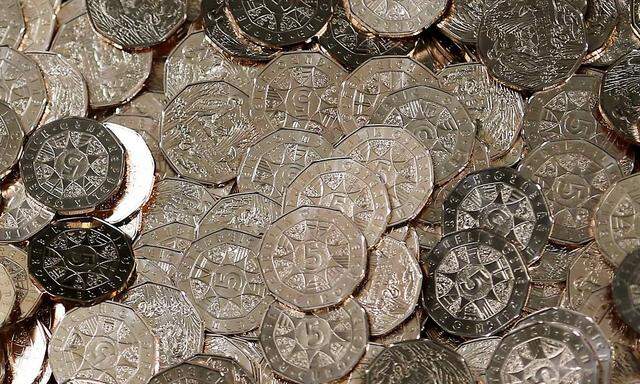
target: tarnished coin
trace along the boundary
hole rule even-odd
[[[184,292],[172,287],[150,283],[146,283],[128,290],[121,302],[134,310],[144,323],[148,325],[151,331],[158,340],[159,350],[159,369],[164,369],[181,362],[193,355],[202,351],[204,343],[204,327],[200,316],[191,301],[186,297]]]
[[[26,25],[23,14],[20,0],[2,0],[2,7],[3,11],[0,15],[0,46],[5,45],[17,49],[24,35]]]
[[[216,355],[197,354],[187,360],[188,363],[204,366],[220,373],[222,380],[220,383],[229,384],[253,384],[254,380],[249,373],[244,370],[237,362],[232,359]],[[208,381],[203,384],[208,384],[212,381]]]
[[[37,64],[26,55],[6,46],[0,46],[0,100],[8,105],[19,115],[24,131],[28,133],[37,126],[45,110],[48,100],[44,78]]]
[[[416,217],[426,204],[433,190],[434,178],[434,168],[430,152],[408,131],[396,126],[388,125],[370,125],[353,132],[338,144],[337,150],[361,163],[379,175],[385,184],[388,192],[391,212],[388,225],[396,225],[410,220]]]
[[[247,150],[237,178],[237,186],[239,191],[257,191],[277,201],[281,201],[286,188],[303,169],[313,161],[330,157],[333,151],[333,146],[322,135],[300,130],[280,129],[261,139]]]
[[[20,0],[25,23],[25,32],[18,49],[22,51],[44,51],[48,49],[53,37],[56,26],[56,12],[50,0]]]
[[[386,186],[378,174],[354,160],[349,158],[333,158],[313,162],[298,175],[287,188],[285,197],[283,201],[283,211],[288,212],[303,205],[322,206],[339,210],[354,222],[363,233],[369,247],[374,246],[386,230],[391,210]]]
[[[613,296],[613,301],[617,312],[625,323],[631,327],[636,332],[640,333],[640,306],[638,303],[638,293],[640,289],[640,250],[637,249],[627,254],[616,271],[611,285]]]
[[[519,135],[522,125],[522,120],[524,113],[524,100],[520,94],[504,86],[491,78],[485,66],[477,63],[449,65],[439,72],[438,76],[444,88],[449,89],[467,109],[471,118],[475,120],[477,125],[477,137],[488,146],[491,158],[496,158],[506,154],[515,143]]]
[[[93,31],[87,13],[80,15],[61,25],[51,46],[51,50],[61,54],[81,72],[87,83],[89,93],[90,107],[95,108],[102,108],[120,104],[126,102],[139,92],[150,73],[152,64],[152,52],[128,52],[117,48],[109,44]]]
[[[226,182],[236,177],[243,155],[247,148],[266,132],[259,125],[255,125],[249,117],[250,105],[249,96],[228,81],[207,81],[188,85],[169,102],[163,111],[161,130],[160,146],[170,164],[179,175],[205,184],[217,184]]]
[[[8,174],[17,162],[22,152],[22,148],[24,140],[24,136],[23,126],[19,117],[11,106],[0,100],[0,177],[4,177]]]
[[[614,274],[614,270],[608,263],[595,242],[592,242],[582,250],[570,267],[567,278],[568,306],[573,309],[581,310],[585,303],[594,292],[611,284]]]
[[[478,30],[477,46],[479,55],[491,75],[504,84],[519,90],[534,91],[541,90],[565,81],[576,71],[587,51],[586,35],[582,12],[565,1],[548,0],[540,1],[518,0],[499,0],[494,2],[486,9]]]
[[[82,74],[61,55],[53,52],[28,52],[28,56],[37,63],[43,74],[47,93],[49,101],[46,108],[40,124],[45,124],[66,117],[86,117],[89,103],[89,98],[87,86]]]
[[[101,123],[90,119],[72,117],[54,121],[39,128],[30,136],[19,163],[20,169],[28,195],[54,210],[68,213],[90,211],[113,195],[122,183],[125,166],[125,154],[122,145],[113,133]]]
[[[519,173],[526,178],[531,179],[540,186],[545,196],[554,223],[550,238],[554,241],[562,244],[575,245],[587,242],[593,238],[593,216],[597,205],[603,193],[616,181],[622,177],[622,172],[615,159],[595,145],[583,140],[559,140],[545,143],[528,154],[518,168]]]
[[[463,343],[456,349],[456,352],[461,355],[468,365],[470,370],[478,380],[479,384],[486,384],[485,373],[494,352],[502,339],[499,337],[485,337],[471,340]]]
[[[27,253],[20,249],[9,245],[2,245],[0,248],[0,265],[4,266],[12,280],[15,290],[15,306],[18,311],[19,319],[24,319],[33,315],[41,301],[42,293],[38,287],[31,281],[29,274]]]
[[[443,18],[437,25],[440,30],[448,37],[463,44],[476,44],[477,40],[477,32],[484,14],[484,9],[491,3],[484,0],[451,0],[449,7]]]
[[[0,327],[4,326],[9,321],[15,305],[17,296],[16,288],[9,272],[4,265],[0,265]]]
[[[260,343],[271,366],[278,374],[296,383],[305,384],[316,384],[329,382],[341,378],[353,369],[365,352],[368,336],[368,326],[365,312],[354,300],[348,299],[340,306],[307,313],[297,311],[278,303],[271,304],[261,326]]]
[[[350,133],[368,124],[372,114],[385,97],[391,93],[408,87],[422,85],[437,85],[437,80],[433,73],[419,62],[405,56],[393,56],[371,58],[354,70],[343,82],[338,103],[338,116],[341,127],[345,133]]]
[[[160,1],[150,0],[145,0],[133,2],[115,2],[108,0],[86,0],[86,6],[91,23],[96,32],[118,47],[129,49],[142,49],[157,45],[167,40],[182,24],[186,19],[186,0],[164,0]]]
[[[423,383],[442,383],[473,384],[475,381],[464,359],[457,353],[442,344],[426,339],[411,341],[394,344],[382,351],[370,365],[367,374],[366,384]]]
[[[443,204],[443,214],[442,225],[443,235],[471,228],[482,228],[502,236],[517,248],[524,261],[529,265],[539,259],[552,229],[552,222],[545,198],[539,186],[530,180],[521,176],[512,168],[492,168],[471,173],[465,177],[447,197]]]
[[[114,302],[105,302],[88,308],[75,308],[69,311],[55,329],[49,345],[49,362],[55,378],[60,383],[75,377],[80,377],[85,379],[126,384],[146,384],[157,370],[158,364],[158,344],[149,328],[131,308]]]
[[[228,229],[224,229],[205,236],[194,242],[185,254],[179,267],[176,279],[177,287],[186,292],[200,314],[208,331],[224,334],[236,334],[250,331],[258,327],[270,304],[274,299],[268,291],[262,276],[258,262],[258,254],[260,247],[260,239],[247,233]]]
[[[277,219],[280,215],[282,210],[279,203],[259,193],[240,193],[230,195],[222,198],[209,210],[200,222],[199,226],[198,237],[201,238],[218,230],[227,228],[237,230],[251,234],[255,236],[261,236],[271,223]]]
[[[189,362],[184,362],[167,369],[157,374],[150,379],[148,384],[174,384],[178,383],[201,384],[227,384],[228,382],[220,371],[201,365]]]
[[[459,173],[468,163],[474,142],[476,127],[471,117],[464,106],[454,95],[436,88],[425,86],[417,86],[400,90],[389,95],[379,104],[370,120],[370,124],[384,124],[402,127],[412,134],[428,149],[433,160],[434,176],[434,183],[439,186]]]
[[[447,0],[412,1],[394,0],[387,2],[381,3],[375,0],[350,0],[345,3],[349,16],[354,20],[356,24],[376,34],[393,37],[402,37],[416,35],[433,24],[444,12],[447,7]]]
[[[435,322],[448,332],[462,337],[477,337],[491,335],[503,329],[520,315],[525,303],[528,293],[530,281],[525,264],[516,247],[504,238],[482,229],[470,229],[447,235],[441,241],[423,261],[425,280],[423,299],[430,316]]]
[[[32,277],[47,293],[58,299],[84,303],[91,303],[107,299],[122,289],[132,275],[135,263],[129,239],[120,231],[107,223],[95,218],[86,217],[60,220],[48,226],[31,239],[28,250],[29,271]]]
[[[308,41],[324,29],[332,13],[331,1],[317,0],[278,2],[267,0],[238,0],[227,3],[228,8],[239,28],[247,37],[263,45],[279,47],[295,45]]]

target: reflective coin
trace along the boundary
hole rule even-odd
[[[635,330],[636,332],[640,332],[640,306],[637,299],[638,292],[640,285],[640,250],[637,249],[627,254],[615,273],[612,283],[613,300],[617,312],[625,323]]]
[[[3,177],[9,173],[18,160],[22,152],[24,137],[23,127],[20,118],[16,113],[12,107],[4,102],[0,101],[0,176]]]
[[[206,334],[205,338],[204,353],[230,359],[236,364],[233,365],[241,369],[233,369],[239,372],[236,377],[249,375],[258,376],[256,360],[260,359],[260,347],[258,346],[257,351],[249,346],[249,341],[235,337],[231,337],[215,334]],[[196,360],[200,360],[196,356]]]
[[[573,249],[556,245],[552,243],[547,243],[543,249],[539,261],[529,267],[529,273],[532,281],[543,283],[559,283],[566,282],[569,272],[570,267],[574,261],[579,257],[584,248],[577,248]]]
[[[337,150],[359,162],[378,174],[382,179],[386,186],[389,197],[391,212],[389,225],[396,225],[410,220],[416,217],[426,204],[433,190],[434,178],[434,167],[432,163],[430,152],[410,132],[399,127],[387,125],[370,125],[353,132],[338,144]]]
[[[129,49],[144,49],[161,43],[168,39],[186,19],[186,0],[165,0],[159,1],[147,0],[132,2],[114,2],[107,0],[86,0],[86,6],[91,23],[96,32],[117,46]]]
[[[116,228],[98,219],[86,217],[67,219],[57,221],[40,232],[29,242],[29,271],[37,283],[48,293],[58,299],[84,303],[90,303],[104,300],[121,290],[130,278],[134,268],[133,252],[128,238]]]
[[[608,67],[632,50],[640,48],[640,38],[634,33],[632,12],[633,0],[617,0],[618,16],[613,32],[603,46],[601,50],[591,57],[587,57],[585,61],[589,64],[601,67]]]
[[[299,174],[291,183],[286,190],[283,211],[288,212],[303,205],[322,206],[339,210],[348,218],[352,220],[365,236],[369,247],[375,245],[386,228],[391,210],[386,187],[379,175],[363,165],[349,158],[334,158],[316,161],[312,163]]]
[[[261,139],[247,150],[237,178],[238,191],[257,191],[277,201],[281,201],[286,188],[303,169],[313,161],[330,157],[333,151],[333,146],[321,135],[299,130],[280,129]]]
[[[54,210],[68,213],[90,211],[99,204],[105,201],[117,191],[122,182],[125,165],[125,154],[122,146],[114,134],[102,124],[90,119],[80,118],[65,118],[45,125],[37,129],[29,138],[19,163],[20,169],[28,195]]]
[[[387,346],[392,344],[410,340],[416,340],[420,338],[423,324],[427,318],[425,311],[418,306],[409,318],[396,327],[390,332],[384,335],[378,336],[373,336],[369,339],[373,342]]]
[[[429,150],[433,161],[435,184],[440,185],[450,179],[462,170],[469,160],[476,132],[476,126],[463,104],[458,101],[455,96],[439,89],[426,86],[417,86],[404,89],[391,94],[380,103],[371,118],[370,124],[384,124],[402,127],[411,133]]]
[[[432,25],[444,12],[447,7],[447,0],[410,1],[394,0],[383,3],[373,0],[350,0],[345,3],[349,15],[355,22],[358,25],[373,33],[385,36],[396,37],[410,36],[419,34],[424,29]]]
[[[4,10],[0,16],[0,46],[5,45],[17,49],[23,37],[26,27],[20,0],[2,0],[2,9]]]
[[[570,308],[579,310],[594,292],[611,284],[614,274],[614,270],[608,263],[595,242],[592,242],[582,250],[571,266],[567,278],[568,302]]]
[[[589,57],[593,57],[599,55],[606,43],[613,33],[619,18],[618,3],[614,0],[590,0],[587,5],[587,9],[585,13],[585,27],[588,47]]]
[[[186,239],[182,239],[185,244],[184,246],[180,244],[175,247],[179,249],[164,247],[162,242],[159,246],[152,241],[149,241],[150,244],[139,245],[142,243],[147,243],[144,238],[144,233],[136,242],[134,248],[134,253],[137,258],[143,258],[157,265],[158,267],[171,281],[168,285],[175,286],[177,270],[184,256],[184,252],[190,245],[195,237],[191,236]],[[162,230],[164,227],[161,227],[154,231]],[[180,236],[180,233],[179,232],[174,236]],[[177,229],[181,229],[179,226]]]
[[[54,8],[49,0],[20,0],[25,23],[25,32],[18,49],[22,51],[43,51],[47,50],[53,37],[56,24],[56,16]]]
[[[525,264],[516,247],[503,237],[481,229],[470,229],[447,235],[441,241],[423,261],[426,283],[424,287],[424,302],[431,318],[446,331],[455,335],[466,337],[474,337],[487,336],[498,332],[519,316],[528,294],[530,281]]]
[[[528,0],[500,0],[494,2],[486,10],[478,31],[478,54],[491,75],[504,84],[519,90],[538,91],[562,82],[568,78],[575,72],[586,52],[587,45],[582,12],[565,2],[549,0],[532,2]]]
[[[442,344],[426,339],[410,341],[395,344],[382,351],[371,364],[367,373],[367,384],[386,384],[422,382],[466,384],[473,384],[475,381],[464,359],[458,354]]]
[[[15,290],[15,304],[18,310],[19,318],[24,319],[33,315],[41,301],[42,292],[37,287],[31,280],[29,274],[27,253],[20,249],[9,245],[0,246],[0,264],[5,267],[13,283]]]
[[[227,81],[208,81],[188,85],[166,106],[162,116],[160,146],[170,164],[179,175],[200,182],[210,184],[224,183],[236,177],[243,155],[247,148],[266,132],[259,126],[254,124],[249,117],[250,105],[249,96]]]
[[[204,366],[220,373],[222,379],[221,383],[228,384],[253,384],[254,380],[249,373],[242,368],[237,362],[232,359],[216,355],[197,354],[187,360],[188,363]],[[207,381],[205,384],[211,383],[211,381]]]
[[[224,384],[228,383],[221,372],[195,363],[181,363],[165,370],[155,375],[148,383],[151,384],[173,384],[178,383],[201,384]]]
[[[172,287],[151,283],[147,283],[128,290],[122,300],[123,304],[133,309],[136,313],[149,328],[159,342],[159,366],[161,370],[181,362],[196,353],[202,351],[204,340],[204,329],[201,318],[191,301],[185,296],[184,292]]]
[[[157,125],[157,132],[159,135],[159,130],[160,118],[166,102],[165,94],[162,92],[144,91],[125,104],[119,107],[116,112],[121,115],[133,115],[144,116],[152,118]]]
[[[172,280],[166,272],[161,267],[161,263],[148,259],[136,257],[135,261],[136,279],[133,286],[137,286],[146,283],[153,283],[162,285],[173,286],[174,284]]]
[[[485,337],[471,340],[461,344],[456,350],[457,353],[461,355],[468,365],[470,370],[478,380],[479,384],[486,384],[485,374],[491,358],[495,350],[501,341],[501,337]]]
[[[230,12],[241,31],[249,38],[263,45],[276,47],[289,46],[305,42],[321,32],[331,16],[332,10],[331,1],[315,0],[288,2],[284,3],[265,0],[239,0],[227,3]]]
[[[368,368],[371,363],[377,356],[381,352],[386,348],[380,344],[369,343],[366,348],[365,354],[360,360],[351,372],[346,376],[336,382],[336,384],[366,384],[366,372]]]
[[[365,312],[354,300],[348,299],[340,306],[307,313],[300,312],[276,303],[272,304],[267,313],[261,326],[260,343],[271,366],[278,374],[296,383],[305,384],[315,384],[328,382],[343,377],[354,368],[366,349],[368,334],[368,327]],[[333,348],[339,344],[340,348]]]
[[[518,168],[519,173],[523,176],[536,182],[542,189],[548,203],[554,224],[550,237],[554,241],[562,244],[575,245],[587,242],[593,237],[593,225],[592,221],[595,209],[602,195],[614,182],[622,177],[622,173],[615,159],[598,147],[584,140],[562,140],[545,143],[528,154]]]
[[[87,14],[82,14],[61,25],[51,46],[51,50],[61,54],[81,72],[87,83],[89,93],[90,105],[93,109],[112,106],[126,102],[139,92],[150,73],[152,62],[152,52],[128,52],[117,48],[109,44],[93,31]]]
[[[49,347],[49,361],[56,380],[61,383],[68,379],[79,377],[91,380],[114,382],[125,384],[146,384],[157,370],[158,362],[158,345],[150,329],[132,309],[126,306],[112,302],[105,302],[95,306],[70,310],[55,329]]]
[[[561,305],[566,299],[566,289],[564,283],[553,283],[537,282],[532,280],[528,299],[523,312],[530,313],[550,307],[556,307]]]
[[[281,54],[271,61],[260,73],[256,79],[252,97],[252,116],[265,124],[273,130],[281,128],[291,128],[309,131],[320,134],[331,143],[337,142],[343,134],[337,119],[339,87],[347,73],[340,65],[322,53],[309,51],[295,51]]]
[[[511,168],[493,168],[471,173],[460,182],[447,197],[443,204],[442,231],[447,234],[470,228],[483,228],[503,237],[516,247],[526,264],[530,265],[539,258],[552,230],[552,222],[544,196],[539,186],[530,180],[521,176]]]
[[[477,40],[477,31],[480,25],[484,11],[488,2],[485,0],[452,0],[447,12],[437,26],[447,36],[456,41],[466,44],[475,44]]]
[[[9,272],[4,265],[0,265],[0,327],[4,326],[9,321],[15,305],[17,296],[16,288]]]

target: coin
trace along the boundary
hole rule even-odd
[[[18,310],[19,319],[24,319],[33,315],[41,300],[42,293],[32,281],[29,276],[28,266],[27,253],[20,249],[9,245],[0,246],[0,265],[4,266],[12,280],[15,291],[15,304]]]
[[[357,162],[349,158],[333,158],[315,161],[305,168],[287,187],[283,205],[284,212],[288,212],[298,207],[306,205],[322,206],[339,210],[348,218],[362,231],[369,247],[374,246],[386,229],[391,210],[386,187],[379,175]]]
[[[15,49],[17,49],[23,37],[26,27],[20,0],[2,0],[2,7],[4,11],[0,16],[0,24],[1,28],[0,39],[0,46],[6,45]]]
[[[9,321],[15,305],[17,296],[16,288],[9,272],[5,266],[0,264],[0,327],[2,327]]]
[[[506,85],[522,91],[538,91],[560,83],[569,78],[577,69],[586,53],[587,45],[582,12],[565,2],[550,0],[532,2],[527,0],[500,0],[494,2],[486,9],[478,30],[478,38],[477,43],[479,56],[492,76]]]
[[[148,383],[151,384],[171,384],[176,383],[205,384],[224,384],[228,383],[225,379],[224,375],[218,371],[198,364],[183,362],[164,370],[151,378]]]
[[[539,259],[542,251],[548,240],[553,225],[544,196],[539,186],[510,168],[492,168],[468,174],[447,197],[443,204],[442,230],[444,235],[465,229],[474,228],[483,228],[503,237],[516,247],[527,266]]]
[[[132,309],[150,329],[159,342],[159,369],[165,369],[181,362],[194,354],[202,351],[204,340],[204,327],[200,316],[191,301],[186,297],[185,293],[173,287],[151,283],[145,283],[127,291],[121,302]]]
[[[389,95],[379,104],[370,120],[370,124],[384,124],[402,127],[415,136],[429,151],[433,160],[434,176],[434,183],[439,186],[450,179],[462,170],[469,160],[473,145],[476,132],[476,127],[465,107],[451,94],[436,88],[425,86],[417,86],[400,90]]]
[[[129,49],[142,49],[157,45],[167,40],[182,24],[186,19],[186,0],[170,0],[156,1],[148,0],[133,2],[122,2],[114,3],[107,0],[86,0],[86,6],[91,23],[96,32],[118,47]]]
[[[570,308],[580,310],[589,297],[597,290],[610,285],[612,281],[614,273],[614,269],[607,263],[603,255],[595,242],[592,242],[581,251],[579,255],[571,265],[569,271],[567,278],[568,299]]]
[[[387,346],[404,341],[420,339],[423,324],[428,318],[425,311],[418,305],[409,318],[396,327],[390,332],[384,335],[378,336],[373,336],[369,339],[372,342]]]
[[[492,79],[484,65],[476,63],[449,65],[439,72],[438,76],[444,88],[450,89],[457,98],[467,109],[471,118],[475,120],[477,125],[477,137],[488,146],[491,158],[497,158],[507,153],[517,140],[522,124],[522,120],[524,113],[524,101],[521,95]]]
[[[304,310],[310,310],[338,304],[351,294],[364,277],[367,263],[367,249],[364,236],[357,226],[337,210],[321,207],[304,206],[296,209],[277,219],[265,232],[258,257],[260,266],[266,285],[276,298]]]
[[[489,336],[503,329],[520,315],[527,297],[530,281],[525,264],[516,247],[503,237],[482,229],[468,229],[445,236],[423,262],[426,283],[424,287],[423,298],[425,307],[429,309],[429,316],[447,332],[464,337],[474,337]]]
[[[637,303],[636,299],[638,288],[640,284],[638,277],[640,261],[640,250],[636,250],[629,252],[621,263],[615,273],[611,286],[613,294],[613,300],[617,312],[623,321],[637,332],[640,332],[640,309]]]
[[[551,283],[539,282],[532,280],[528,299],[523,312],[530,313],[535,312],[550,307],[557,307],[563,304],[566,299],[566,287],[564,283]]]
[[[0,176],[3,177],[7,175],[17,162],[22,152],[24,137],[23,127],[20,118],[16,113],[12,107],[4,102],[0,101],[0,150]]]
[[[53,37],[56,24],[56,14],[53,6],[49,0],[20,0],[25,23],[25,32],[21,41],[18,49],[22,51],[42,51],[47,50]]]
[[[371,343],[366,345],[366,350],[364,355],[350,373],[346,376],[336,382],[336,384],[366,384],[366,372],[370,364],[380,352],[381,352],[385,349],[382,345]]]
[[[49,294],[58,299],[87,304],[107,299],[122,289],[132,275],[134,264],[133,254],[128,238],[116,228],[96,218],[83,217],[59,220],[48,226],[31,239],[28,249],[28,256],[29,271],[37,283]]]
[[[179,249],[170,248],[168,245],[162,243],[158,244],[153,242],[145,243],[144,235],[135,242],[134,253],[136,258],[143,258],[149,260],[157,265],[167,276],[172,281],[168,285],[174,286],[175,285],[177,270],[184,256],[184,252],[190,245],[193,241],[193,235],[187,239],[184,239],[186,244],[183,246],[179,245],[175,247]],[[164,228],[162,226],[155,231],[162,229]],[[180,236],[179,232],[175,236]]]
[[[367,345],[368,329],[365,312],[354,300],[348,299],[341,306],[305,313],[294,310],[277,303],[271,305],[262,323],[260,335],[260,343],[271,366],[278,374],[296,383],[305,384],[323,383],[338,379],[350,372],[364,354]],[[341,348],[333,348],[334,344]]]
[[[231,359],[216,355],[197,354],[188,359],[188,363],[204,366],[220,373],[223,379],[220,383],[231,384],[253,384],[254,380],[238,363]],[[212,381],[207,381],[203,384],[208,384]]]
[[[591,57],[589,57],[585,60],[588,64],[601,67],[609,67],[615,62],[632,50],[640,48],[640,38],[634,32],[633,26],[632,5],[632,0],[617,0],[618,17],[612,34],[611,34],[601,50]]]
[[[413,1],[407,1],[395,0],[382,4],[374,0],[350,0],[345,3],[348,15],[354,20],[356,24],[361,26],[365,29],[376,34],[393,37],[402,37],[416,35],[436,22],[444,12],[447,7],[447,1],[443,0]]]
[[[124,149],[114,134],[102,124],[90,119],[73,117],[54,121],[39,128],[31,135],[25,146],[23,155],[19,162],[20,170],[28,195],[50,208],[60,212],[85,212],[89,211],[112,196],[121,185],[125,166]]]
[[[244,157],[237,179],[237,186],[239,191],[257,191],[277,201],[281,201],[286,188],[303,169],[313,161],[330,157],[333,151],[333,145],[325,139],[322,135],[300,130],[280,129],[261,139],[249,148]]]
[[[122,106],[118,107],[116,111],[117,115],[124,115],[128,116],[132,115],[141,116],[152,118],[156,125],[157,130],[153,131],[159,135],[159,130],[160,118],[166,102],[165,94],[164,92],[144,91]]]
[[[228,8],[239,28],[247,37],[263,45],[278,47],[289,46],[306,42],[323,30],[332,14],[331,1],[311,0],[300,2],[296,1],[283,3],[266,0],[238,0],[227,3]]]
[[[585,27],[588,47],[589,57],[594,57],[600,54],[601,50],[607,49],[603,47],[614,31],[619,17],[617,1],[613,0],[590,0],[587,5],[587,9],[585,13]]]
[[[528,154],[518,168],[518,172],[524,177],[532,180],[540,186],[546,198],[554,224],[550,237],[554,241],[562,244],[575,245],[584,243],[593,238],[593,229],[592,220],[595,209],[602,195],[614,182],[622,177],[622,173],[615,159],[598,147],[584,140],[559,140],[545,143]]]
[[[134,287],[146,283],[153,283],[162,285],[173,286],[174,284],[168,273],[165,272],[161,267],[161,263],[146,258],[136,257],[135,262],[136,278],[135,283],[132,284]]]
[[[354,159],[379,175],[385,184],[388,192],[391,211],[389,225],[399,224],[415,218],[426,204],[433,190],[434,171],[429,151],[408,131],[395,126],[385,125],[370,125],[357,130],[348,136],[337,145],[337,150]]]
[[[146,384],[157,370],[158,352],[158,345],[150,329],[131,308],[112,302],[105,302],[95,306],[70,310],[55,329],[49,347],[50,364],[56,380],[60,382],[76,377],[97,380],[113,380],[117,377],[119,384]]]
[[[39,319],[31,318],[20,322],[3,335],[3,354],[6,353],[6,357],[7,379],[19,383],[26,383],[43,384],[47,382],[51,379],[51,370],[49,366],[47,354],[47,348],[51,333],[43,323]],[[39,317],[47,316],[49,311],[45,310]]]
[[[450,6],[442,19],[437,25],[438,29],[451,39],[466,44],[475,44],[477,40],[477,31],[480,25],[484,11],[488,2],[484,0],[452,0]]]
[[[581,255],[583,248],[578,248],[572,249],[556,245],[552,243],[547,243],[544,247],[539,261],[529,267],[529,273],[532,281],[543,283],[561,283],[567,281],[569,270],[574,261]]]
[[[521,136],[516,140],[516,142],[512,148],[506,154],[499,158],[491,160],[490,163],[492,167],[512,167],[517,165],[525,154],[526,150],[525,146],[525,142]]]
[[[240,372],[244,377],[247,374],[256,376],[256,360],[260,357],[255,355],[253,350],[250,351],[246,340],[235,337],[231,337],[215,334],[205,334],[205,340],[204,353],[230,359],[235,362],[234,366],[238,366],[242,369],[234,369]]]
[[[486,337],[472,340],[462,343],[455,351],[465,360],[468,365],[470,370],[477,379],[479,383],[486,384],[485,373],[490,361],[491,357],[502,339],[499,337]]]
[[[152,51],[128,52],[117,48],[109,44],[93,31],[88,16],[84,13],[61,25],[51,46],[51,50],[61,54],[81,72],[87,83],[89,94],[90,106],[95,109],[116,105],[126,102],[139,92],[150,73],[152,62]]]
[[[426,339],[410,341],[395,344],[382,351],[370,365],[367,374],[367,384],[385,384],[419,382],[470,384],[476,383],[464,359],[458,354],[442,344]]]

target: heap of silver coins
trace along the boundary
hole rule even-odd
[[[635,160],[640,140],[640,0],[0,0],[0,384],[640,384],[640,174]]]

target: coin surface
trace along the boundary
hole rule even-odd
[[[86,6],[91,24],[95,31],[116,46],[128,49],[144,49],[164,42],[186,19],[186,0],[166,0],[160,1],[147,0],[132,2],[114,2],[107,0],[86,0]]]
[[[603,47],[597,54],[587,58],[586,62],[592,65],[603,67],[609,67],[615,62],[632,50],[640,48],[640,38],[634,33],[632,12],[633,0],[619,0],[616,2],[618,10],[618,16],[614,30],[605,43]]]
[[[487,1],[483,0],[452,0],[447,11],[442,19],[437,25],[442,32],[453,40],[466,44],[476,44],[477,40],[477,32],[481,22],[484,10],[487,6]]]
[[[4,326],[8,322],[13,311],[17,296],[16,288],[9,272],[4,265],[0,265],[0,327]]]
[[[611,36],[615,29],[619,19],[618,2],[610,0],[590,0],[587,5],[587,9],[585,13],[585,27],[588,47],[589,57],[597,57],[604,48],[603,47]]]
[[[559,140],[545,143],[528,154],[520,165],[517,171],[524,177],[532,180],[540,186],[545,196],[554,223],[550,238],[554,241],[562,244],[575,245],[584,243],[593,238],[593,228],[592,221],[595,209],[602,195],[613,183],[622,177],[622,172],[614,158],[598,147],[584,140]]]
[[[611,286],[613,294],[613,301],[617,312],[625,323],[631,327],[635,332],[640,332],[640,307],[637,302],[638,289],[640,285],[640,269],[640,251],[636,249],[628,254],[620,264],[615,273]]]
[[[204,366],[220,373],[223,379],[220,383],[229,384],[253,384],[254,380],[251,376],[251,374],[244,370],[237,362],[230,358],[224,357],[220,355],[215,355],[197,354],[188,359],[188,363]],[[206,384],[211,383],[208,380]]]
[[[49,0],[20,0],[25,23],[25,32],[18,48],[21,51],[42,51],[47,50],[53,37],[56,24],[56,12]]]
[[[486,9],[478,30],[477,44],[479,56],[491,75],[499,81],[518,90],[538,91],[562,82],[571,76],[577,69],[587,50],[587,44],[582,12],[566,2],[549,0],[532,2],[527,0],[500,0],[494,2]]]
[[[148,384],[171,384],[178,383],[201,384],[225,384],[229,382],[225,380],[224,375],[219,371],[194,363],[181,363],[158,373],[149,380]]]
[[[599,289],[607,287],[611,284],[614,274],[614,270],[608,263],[596,243],[592,242],[583,249],[573,263],[571,264],[567,278],[568,302],[570,308],[580,310],[592,294]]]
[[[345,3],[349,16],[355,20],[358,25],[376,34],[393,37],[402,37],[416,35],[433,24],[444,12],[447,7],[447,1],[443,0],[413,1],[392,0],[391,2],[380,3],[374,0],[351,0]]]
[[[434,183],[439,186],[459,173],[469,161],[476,132],[476,127],[465,107],[451,94],[436,88],[425,86],[417,86],[400,90],[389,95],[380,103],[370,120],[370,124],[384,124],[402,127],[412,134],[421,143],[428,149],[433,160],[434,176]]]
[[[471,340],[463,343],[455,350],[465,361],[468,365],[470,370],[478,380],[479,383],[486,384],[486,380],[485,375],[487,367],[494,352],[501,340],[501,337],[485,337]]]
[[[21,155],[24,138],[23,126],[20,118],[11,106],[0,100],[0,176],[3,177],[9,173]]]
[[[371,125],[359,129],[348,136],[337,145],[337,150],[369,168],[381,177],[386,186],[391,210],[389,221],[391,225],[399,224],[415,218],[426,204],[433,190],[434,178],[434,168],[429,151],[408,131],[396,126],[388,125]]]
[[[298,175],[287,188],[283,203],[283,211],[288,212],[303,205],[322,206],[339,210],[348,218],[352,220],[365,236],[369,247],[375,245],[386,229],[391,211],[386,187],[379,175],[365,166],[350,158],[333,158],[320,160],[313,162]]]
[[[442,344],[426,339],[409,341],[391,345],[380,353],[368,367],[366,384],[385,384],[419,382],[469,384],[476,383],[464,359],[458,354]]]
[[[342,305],[309,313],[303,313],[277,303],[271,305],[261,326],[260,343],[271,366],[278,374],[296,383],[305,384],[315,384],[327,382],[341,378],[351,371],[365,352],[368,336],[368,326],[365,312],[354,300],[348,299]],[[341,348],[333,348],[334,345]]]
[[[580,247],[573,249],[556,245],[552,243],[547,243],[543,249],[539,261],[529,267],[529,273],[532,281],[543,283],[559,283],[566,282],[569,272],[570,267],[575,260],[579,257],[584,248]]]
[[[134,287],[146,283],[153,283],[163,285],[173,286],[174,284],[168,273],[163,270],[160,262],[140,257],[136,257],[135,262],[136,278],[135,283],[132,284]]]
[[[530,282],[525,264],[516,247],[503,237],[482,229],[471,229],[454,233],[444,237],[423,262],[426,283],[424,287],[423,300],[431,318],[446,331],[455,335],[466,337],[475,337],[488,336],[503,329],[520,315],[527,298]]]
[[[89,211],[112,196],[121,185],[125,166],[124,149],[114,134],[102,124],[90,119],[73,117],[54,121],[39,128],[31,135],[25,146],[23,155],[19,162],[20,170],[28,195],[54,210],[61,212],[78,212]]]
[[[69,311],[55,329],[49,345],[49,360],[55,379],[61,383],[76,377],[91,380],[115,382],[126,384],[146,384],[157,370],[158,352],[158,345],[150,329],[131,308],[114,302],[105,302],[88,308],[75,308]]]
[[[31,281],[29,274],[27,253],[16,247],[9,245],[2,245],[0,248],[0,265],[4,266],[12,280],[15,291],[15,305],[18,310],[19,319],[24,319],[33,315],[41,301],[42,293],[38,287]]]
[[[210,333],[206,333],[205,339],[204,353],[230,359],[237,363],[233,365],[240,367],[238,376],[244,376],[247,374],[257,376],[256,366],[256,362],[260,357],[256,353],[256,349],[250,347],[249,343],[246,339],[242,339],[238,337],[231,337]],[[257,350],[260,350],[260,346],[256,344]],[[240,374],[244,371],[245,374]]]
[[[530,180],[523,177],[511,168],[492,168],[471,173],[465,177],[447,197],[443,204],[442,232],[447,234],[470,228],[483,228],[503,237],[516,247],[528,266],[539,259],[552,229],[552,222],[545,198],[539,186]]]
[[[365,354],[351,372],[346,376],[336,382],[336,384],[366,384],[366,372],[370,364],[380,352],[381,352],[386,348],[382,345],[373,343],[369,343],[366,348]]]
[[[132,274],[135,264],[130,242],[122,232],[105,222],[95,218],[86,217],[59,220],[45,228],[32,238],[28,250],[29,271],[37,283],[49,294],[56,298],[81,303],[90,303],[105,300],[123,288]]]
[[[2,25],[2,30],[0,34],[0,46],[5,45],[17,49],[24,35],[25,29],[25,23],[20,0],[2,0],[2,6],[4,11],[0,17],[0,25]]]

